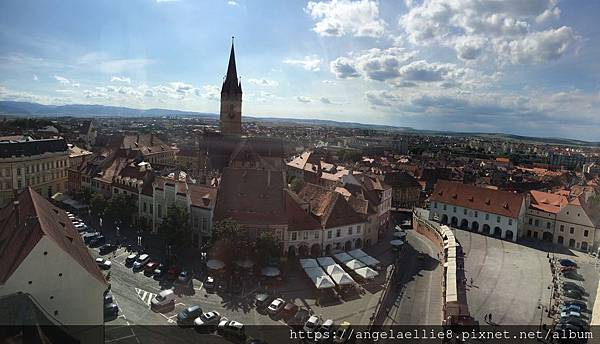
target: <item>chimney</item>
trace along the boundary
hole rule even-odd
[[[13,207],[15,215],[16,221],[15,221],[17,229],[19,227],[20,223],[20,207],[18,199],[13,202]]]

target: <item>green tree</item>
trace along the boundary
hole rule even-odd
[[[96,215],[101,216],[105,213],[108,203],[107,201],[102,194],[98,193],[94,193],[89,202],[92,210]]]
[[[127,195],[122,193],[115,195],[110,199],[106,208],[106,214],[111,217],[115,220],[128,226],[129,226],[133,215],[137,208],[136,201],[136,197],[133,195]]]
[[[264,264],[273,258],[279,257],[279,249],[278,242],[271,232],[264,231],[260,233],[255,243],[255,247],[257,254],[258,259],[260,264]]]
[[[167,209],[167,213],[159,227],[159,233],[164,239],[167,245],[169,245],[176,249],[180,249],[188,247],[192,240],[192,232],[189,226],[189,215],[186,209],[173,205]]]
[[[88,188],[82,188],[78,195],[80,200],[85,204],[90,204],[91,199],[93,195],[93,192]]]
[[[290,188],[293,192],[297,193],[301,190],[303,186],[303,181],[296,177],[292,177],[291,181],[290,182]]]
[[[238,259],[249,255],[254,248],[253,244],[248,239],[247,235],[241,232],[241,228],[237,222],[231,218],[228,218],[221,221],[217,222],[213,228],[213,232],[211,240],[211,254],[228,263],[231,263],[234,259]]]

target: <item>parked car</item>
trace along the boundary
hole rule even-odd
[[[167,272],[168,268],[168,266],[162,263],[161,263],[154,269],[153,274],[153,278],[157,280],[161,279]]]
[[[151,261],[147,263],[144,268],[144,274],[148,276],[151,276],[156,268],[159,266],[159,262],[157,261]]]
[[[559,323],[565,324],[569,324],[575,326],[576,326],[584,330],[588,330],[589,328],[589,324],[584,320],[580,317],[566,317],[560,319]]]
[[[100,233],[98,232],[90,232],[83,234],[82,237],[85,243],[89,245],[92,239],[93,239],[100,235]]]
[[[115,317],[118,315],[119,308],[118,307],[115,303],[107,303],[109,304],[104,304],[104,318],[108,318]]]
[[[348,321],[344,321],[337,327],[334,338],[334,343],[336,344],[340,344],[345,343],[350,339],[349,337],[351,325]]]
[[[583,294],[585,291],[585,289],[581,286],[575,283],[571,282],[564,282],[563,285],[563,289],[569,290],[567,289],[575,290]]]
[[[174,305],[175,299],[175,295],[172,289],[165,289],[167,290],[163,290],[158,294],[151,300],[151,308],[154,309],[159,309],[170,305]]]
[[[135,262],[139,255],[139,254],[135,252],[128,255],[125,260],[125,265],[127,266],[131,266]]]
[[[103,235],[99,235],[89,241],[89,246],[92,247],[97,247],[104,244],[106,240],[106,239]]]
[[[112,244],[105,244],[101,246],[99,250],[99,253],[103,255],[106,254],[110,253],[116,250],[117,248],[117,246]]]
[[[173,280],[177,279],[181,271],[181,268],[178,266],[174,265],[170,267],[169,268],[167,272],[167,279],[172,281]]]
[[[191,280],[191,274],[187,271],[181,271],[176,281],[177,284],[184,286],[189,284]]]
[[[275,315],[281,311],[285,305],[285,301],[279,297],[271,302],[267,309],[267,312],[272,315]]]
[[[223,336],[229,336],[237,338],[242,339],[246,337],[245,332],[245,327],[242,323],[235,321],[222,321],[218,324],[217,329],[217,333]]]
[[[569,306],[574,305],[580,307],[581,310],[585,310],[587,309],[587,305],[584,301],[576,300],[567,300],[562,304],[565,306]]]
[[[563,272],[563,276],[568,279],[577,280],[581,280],[581,276],[574,270],[568,270]]]
[[[563,305],[561,308],[561,312],[566,311],[575,311],[580,313],[582,309],[580,306],[574,304],[571,304],[567,305]]]
[[[308,318],[308,319],[304,325],[303,330],[306,332],[314,332],[321,324],[321,320],[318,316],[313,315]]]
[[[202,310],[200,306],[198,305],[194,305],[189,307],[188,307],[179,313],[178,312],[177,319],[177,323],[180,325],[191,325],[194,321],[195,319],[201,315],[202,315]]]
[[[84,232],[87,228],[87,226],[83,223],[79,223],[76,225],[74,225],[74,228],[79,232]]]
[[[151,257],[147,254],[143,254],[136,258],[136,259],[134,263],[133,264],[133,271],[140,270],[149,262],[150,258]]]
[[[287,303],[284,307],[282,311],[282,317],[286,319],[290,319],[294,317],[298,311],[299,307],[294,303]]]
[[[255,304],[257,308],[264,308],[268,306],[266,305],[269,305],[273,299],[273,296],[272,296],[268,294],[260,293],[255,295]]]
[[[564,267],[573,267],[577,268],[577,263],[569,259],[560,259],[559,262],[560,265]]]
[[[293,317],[288,320],[288,324],[293,328],[296,330],[302,330],[306,321],[310,316],[309,312],[305,309],[299,309]]]
[[[215,281],[214,277],[210,276],[208,276],[204,284],[204,288],[208,291],[213,291],[215,286]]]
[[[564,291],[564,295],[567,297],[578,300],[581,300],[583,296],[579,291],[571,289],[567,289]]]
[[[107,292],[104,296],[104,305],[112,303],[114,303],[112,294],[108,293]]]
[[[320,327],[327,331],[332,331],[335,325],[333,320],[329,319],[326,319]]]
[[[203,314],[198,317],[194,320],[194,325],[196,328],[205,327],[211,327],[216,326],[220,323],[221,317],[219,313],[215,311],[211,311]]]
[[[582,315],[578,312],[574,310],[565,310],[560,313],[561,317],[561,318],[576,317],[580,318],[581,316]]]
[[[106,270],[110,269],[112,264],[111,261],[101,257],[95,259],[96,263],[101,269]]]
[[[573,266],[561,266],[560,269],[561,272],[564,273],[570,271],[576,271],[577,268]]]

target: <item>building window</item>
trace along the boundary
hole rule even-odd
[[[149,207],[149,213],[152,214],[153,214],[153,204],[150,204]]]
[[[560,225],[560,231],[563,232],[564,230],[564,225]]]
[[[486,213],[485,216],[485,220],[489,220],[489,214]]]
[[[351,227],[349,227],[348,231],[348,235],[352,235],[353,231],[353,228]]]
[[[539,220],[537,219],[535,219],[535,226],[538,227],[539,225]]]
[[[467,209],[465,209],[467,208],[463,209],[463,214],[466,215],[467,215]]]
[[[513,223],[512,219],[509,219],[508,222],[509,225],[512,225],[512,221]]]
[[[293,241],[297,240],[297,232],[292,232],[291,240]]]
[[[445,203],[443,206],[443,210],[447,210],[447,207]]]
[[[584,232],[584,237],[588,237],[589,232],[590,231],[586,230]]]
[[[570,227],[570,234],[574,234],[574,227]]]
[[[304,240],[307,240],[308,238],[308,233],[306,230],[304,233]]]
[[[146,202],[143,202],[143,211],[144,213],[147,212],[147,206]]]
[[[453,212],[456,213],[457,209],[454,205],[453,210]]]
[[[161,204],[157,205],[157,209],[158,217],[161,218],[162,218],[161,205],[159,205]]]
[[[341,229],[337,229],[336,232],[336,237],[340,237],[341,235]]]
[[[546,228],[549,229],[551,228],[551,222],[547,222]]]
[[[327,238],[330,239],[332,238],[332,232],[330,229],[327,233]]]
[[[497,216],[497,221],[495,222],[500,223],[501,219],[500,216]]]
[[[478,216],[478,211],[475,211],[474,213],[474,217],[477,218]]]
[[[361,225],[358,225],[357,228],[357,233],[360,233],[361,231]]]
[[[530,217],[528,221],[529,225],[532,225],[533,223],[533,219],[531,218]]]
[[[17,176],[20,176],[21,174],[21,170],[19,166],[17,169]]]
[[[319,239],[319,232],[317,231],[315,231],[314,237],[315,239]]]

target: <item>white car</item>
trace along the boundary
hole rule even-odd
[[[223,336],[229,335],[242,338],[245,337],[245,325],[236,321],[223,321],[223,320],[219,322],[217,329],[217,333]]]
[[[163,290],[158,294],[151,300],[151,307],[154,309],[160,308],[171,304],[174,304],[175,300],[175,295],[172,289],[167,289]]]
[[[325,331],[332,331],[334,326],[334,321],[330,319],[326,319],[321,326]]]
[[[314,315],[312,315],[306,322],[303,328],[304,331],[307,332],[313,332],[319,327],[321,323],[321,319],[318,317]]]
[[[112,261],[99,257],[101,258],[96,258],[96,264],[101,268],[105,270],[106,270],[110,269],[112,263],[110,262]]]
[[[283,299],[279,298],[273,300],[267,309],[268,313],[272,314],[273,315],[277,314],[278,312],[282,310],[282,309],[285,305],[285,301]]]
[[[194,320],[194,326],[198,327],[207,326],[211,326],[216,325],[220,323],[221,317],[219,313],[215,311],[211,311],[203,314],[199,317]]]

